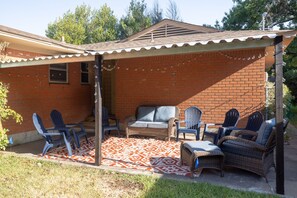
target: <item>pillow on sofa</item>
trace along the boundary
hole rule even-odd
[[[176,111],[176,107],[174,106],[160,106],[156,108],[156,112],[154,120],[156,122],[168,122],[170,118],[175,117]]]
[[[275,120],[274,118],[270,120],[267,120],[261,124],[261,126],[259,130],[258,129],[258,133],[257,137],[256,142],[262,145],[265,145],[268,140],[269,137],[273,129],[272,129],[275,125]]]
[[[155,107],[150,107],[140,106],[139,108],[138,106],[137,119],[139,121],[146,121],[153,122],[154,120],[155,111]]]

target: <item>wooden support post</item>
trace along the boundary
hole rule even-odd
[[[283,44],[282,46],[283,37],[278,35],[275,39],[275,73],[276,77],[275,88],[275,99],[276,113],[275,111],[276,119],[276,193],[280,194],[284,194],[284,142],[283,119]]]
[[[101,149],[102,143],[102,105],[101,88],[102,76],[101,78],[102,72],[101,74],[102,62],[102,56],[100,55],[96,55],[95,58],[95,105],[95,165],[97,166],[101,165],[102,155]]]

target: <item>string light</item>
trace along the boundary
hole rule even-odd
[[[142,71],[143,72],[148,71],[152,72],[156,71],[158,72],[165,73],[168,69],[173,69],[178,67],[183,66],[192,62],[198,61],[196,56],[190,59],[186,58],[185,60],[174,65],[166,66],[162,68],[163,67],[154,68],[156,69],[148,68],[146,69],[142,67],[137,67],[131,70],[136,72],[138,71]],[[121,68],[122,67],[118,66],[118,62],[117,60],[114,66],[113,66],[109,64],[107,65],[102,65],[101,71],[110,71],[108,72],[115,70],[115,69],[120,70]],[[129,71],[129,68],[127,67],[124,68],[126,69],[124,70]],[[202,57],[202,55],[199,55],[199,57]]]
[[[247,57],[239,57],[231,56],[227,54],[222,53],[224,52],[219,52],[220,55],[224,56],[229,59],[231,60],[240,61],[248,61],[256,59],[257,56],[258,59],[262,58],[262,54],[260,52],[258,55],[254,55]],[[266,51],[263,57],[265,57],[269,55],[268,51],[267,53]]]

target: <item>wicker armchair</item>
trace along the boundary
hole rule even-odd
[[[238,136],[243,135],[253,135],[255,140],[258,135],[263,127],[261,126],[258,132],[248,131],[241,131],[235,136],[226,136],[221,139],[218,143],[218,145],[221,149],[225,155],[225,160],[224,165],[238,168],[246,170],[262,176],[266,179],[266,175],[269,170],[272,166],[275,166],[274,161],[274,157],[273,153],[276,143],[276,132],[275,127],[269,129],[268,134],[269,135],[267,141],[263,142],[256,141],[244,139]],[[286,118],[284,121],[284,132],[288,124],[288,121]],[[268,122],[263,122],[264,124]]]

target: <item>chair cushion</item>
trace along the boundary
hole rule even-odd
[[[174,106],[160,106],[156,108],[156,113],[154,119],[155,122],[168,122],[170,118],[172,118],[176,116],[175,113],[176,115],[176,107]]]
[[[155,111],[155,107],[147,107],[142,106],[138,107],[137,117],[137,121],[146,121],[153,122],[154,120]]]
[[[155,128],[164,129],[168,128],[168,122],[151,122],[153,123],[148,123],[148,128]]]
[[[218,146],[214,144],[209,141],[188,141],[183,144],[184,147],[188,148],[191,152],[198,151],[204,151],[208,152],[212,151],[216,151],[220,152],[221,150]]]
[[[252,147],[247,144],[244,144],[244,143],[232,140],[227,140],[220,146],[221,150],[225,153],[230,153],[238,155],[245,156],[258,159],[262,159],[262,152],[258,150],[253,149]]]
[[[275,125],[275,120],[274,118],[270,120],[267,120],[261,124],[261,126],[257,133],[258,133],[257,137],[256,142],[262,145],[265,145],[271,133],[273,128]]]
[[[128,123],[128,126],[131,127],[143,128],[147,128],[148,124],[149,123],[151,122],[137,121],[132,121]]]

